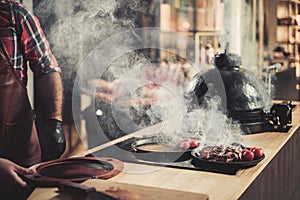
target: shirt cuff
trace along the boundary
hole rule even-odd
[[[56,72],[61,73],[61,69],[58,67],[52,67],[54,68],[47,67],[49,68],[45,68],[41,69],[40,74],[48,74],[54,72]]]

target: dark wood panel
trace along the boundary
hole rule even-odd
[[[295,68],[292,68],[285,70],[282,72],[277,73],[275,78],[276,78],[274,86],[275,86],[275,99],[290,100],[299,100],[299,90],[296,89],[296,84],[297,84]]]

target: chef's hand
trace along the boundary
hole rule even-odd
[[[0,185],[4,187],[11,188],[18,186],[24,187],[27,186],[27,183],[19,176],[31,174],[35,173],[35,170],[27,168],[22,167],[6,159],[2,158],[0,158]]]
[[[43,126],[40,127],[38,131],[39,131],[39,138],[41,147],[42,155],[42,161],[46,161],[50,160],[57,159],[63,154],[66,148],[66,141],[64,133],[62,126],[62,122],[61,122],[57,120],[50,120],[48,123]]]

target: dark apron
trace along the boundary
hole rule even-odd
[[[34,122],[34,115],[28,97],[26,87],[18,77],[9,57],[5,45],[0,37],[0,157],[8,159],[22,166],[28,167],[41,161],[41,152],[36,129]]]

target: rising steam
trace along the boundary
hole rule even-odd
[[[65,76],[69,76],[78,70],[81,65],[85,62],[88,55],[93,50],[101,43],[114,35],[136,27],[135,21],[138,13],[142,13],[146,16],[153,14],[153,7],[155,3],[141,7],[141,2],[145,3],[145,1],[135,0],[124,0],[120,1],[110,0],[90,0],[86,1],[80,0],[69,0],[59,1],[45,0],[38,3],[36,10],[37,16],[43,16],[41,21],[46,20],[49,25],[45,27],[52,49],[62,68]],[[226,144],[240,140],[240,131],[238,125],[233,122],[229,119],[219,110],[217,105],[219,101],[217,97],[207,100],[206,104],[210,106],[189,112],[187,107],[186,102],[183,98],[185,83],[179,86],[167,80],[159,83],[162,86],[152,90],[156,96],[156,100],[146,112],[151,121],[150,125],[160,122],[165,122],[164,134],[175,135],[199,136],[205,140],[207,144]],[[142,86],[138,76],[131,75],[126,77],[123,75],[135,68],[141,69],[152,61],[142,54],[134,52],[129,52],[114,60],[103,74],[98,74],[97,65],[93,66],[87,66],[86,75],[84,79],[88,80],[93,75],[97,78],[103,78],[110,81],[116,78],[123,80],[122,91],[135,91]],[[130,38],[123,38],[121,42],[131,44]],[[130,83],[139,83],[132,86],[129,82],[124,82],[129,76],[131,79]],[[141,106],[132,104],[131,106],[137,109],[141,108]],[[146,124],[138,124],[139,128],[144,127]],[[107,52],[106,56],[109,58],[112,52]],[[119,46],[119,44],[109,44],[112,46]],[[138,41],[133,42],[142,42],[143,38]],[[126,94],[131,97],[132,93]]]

